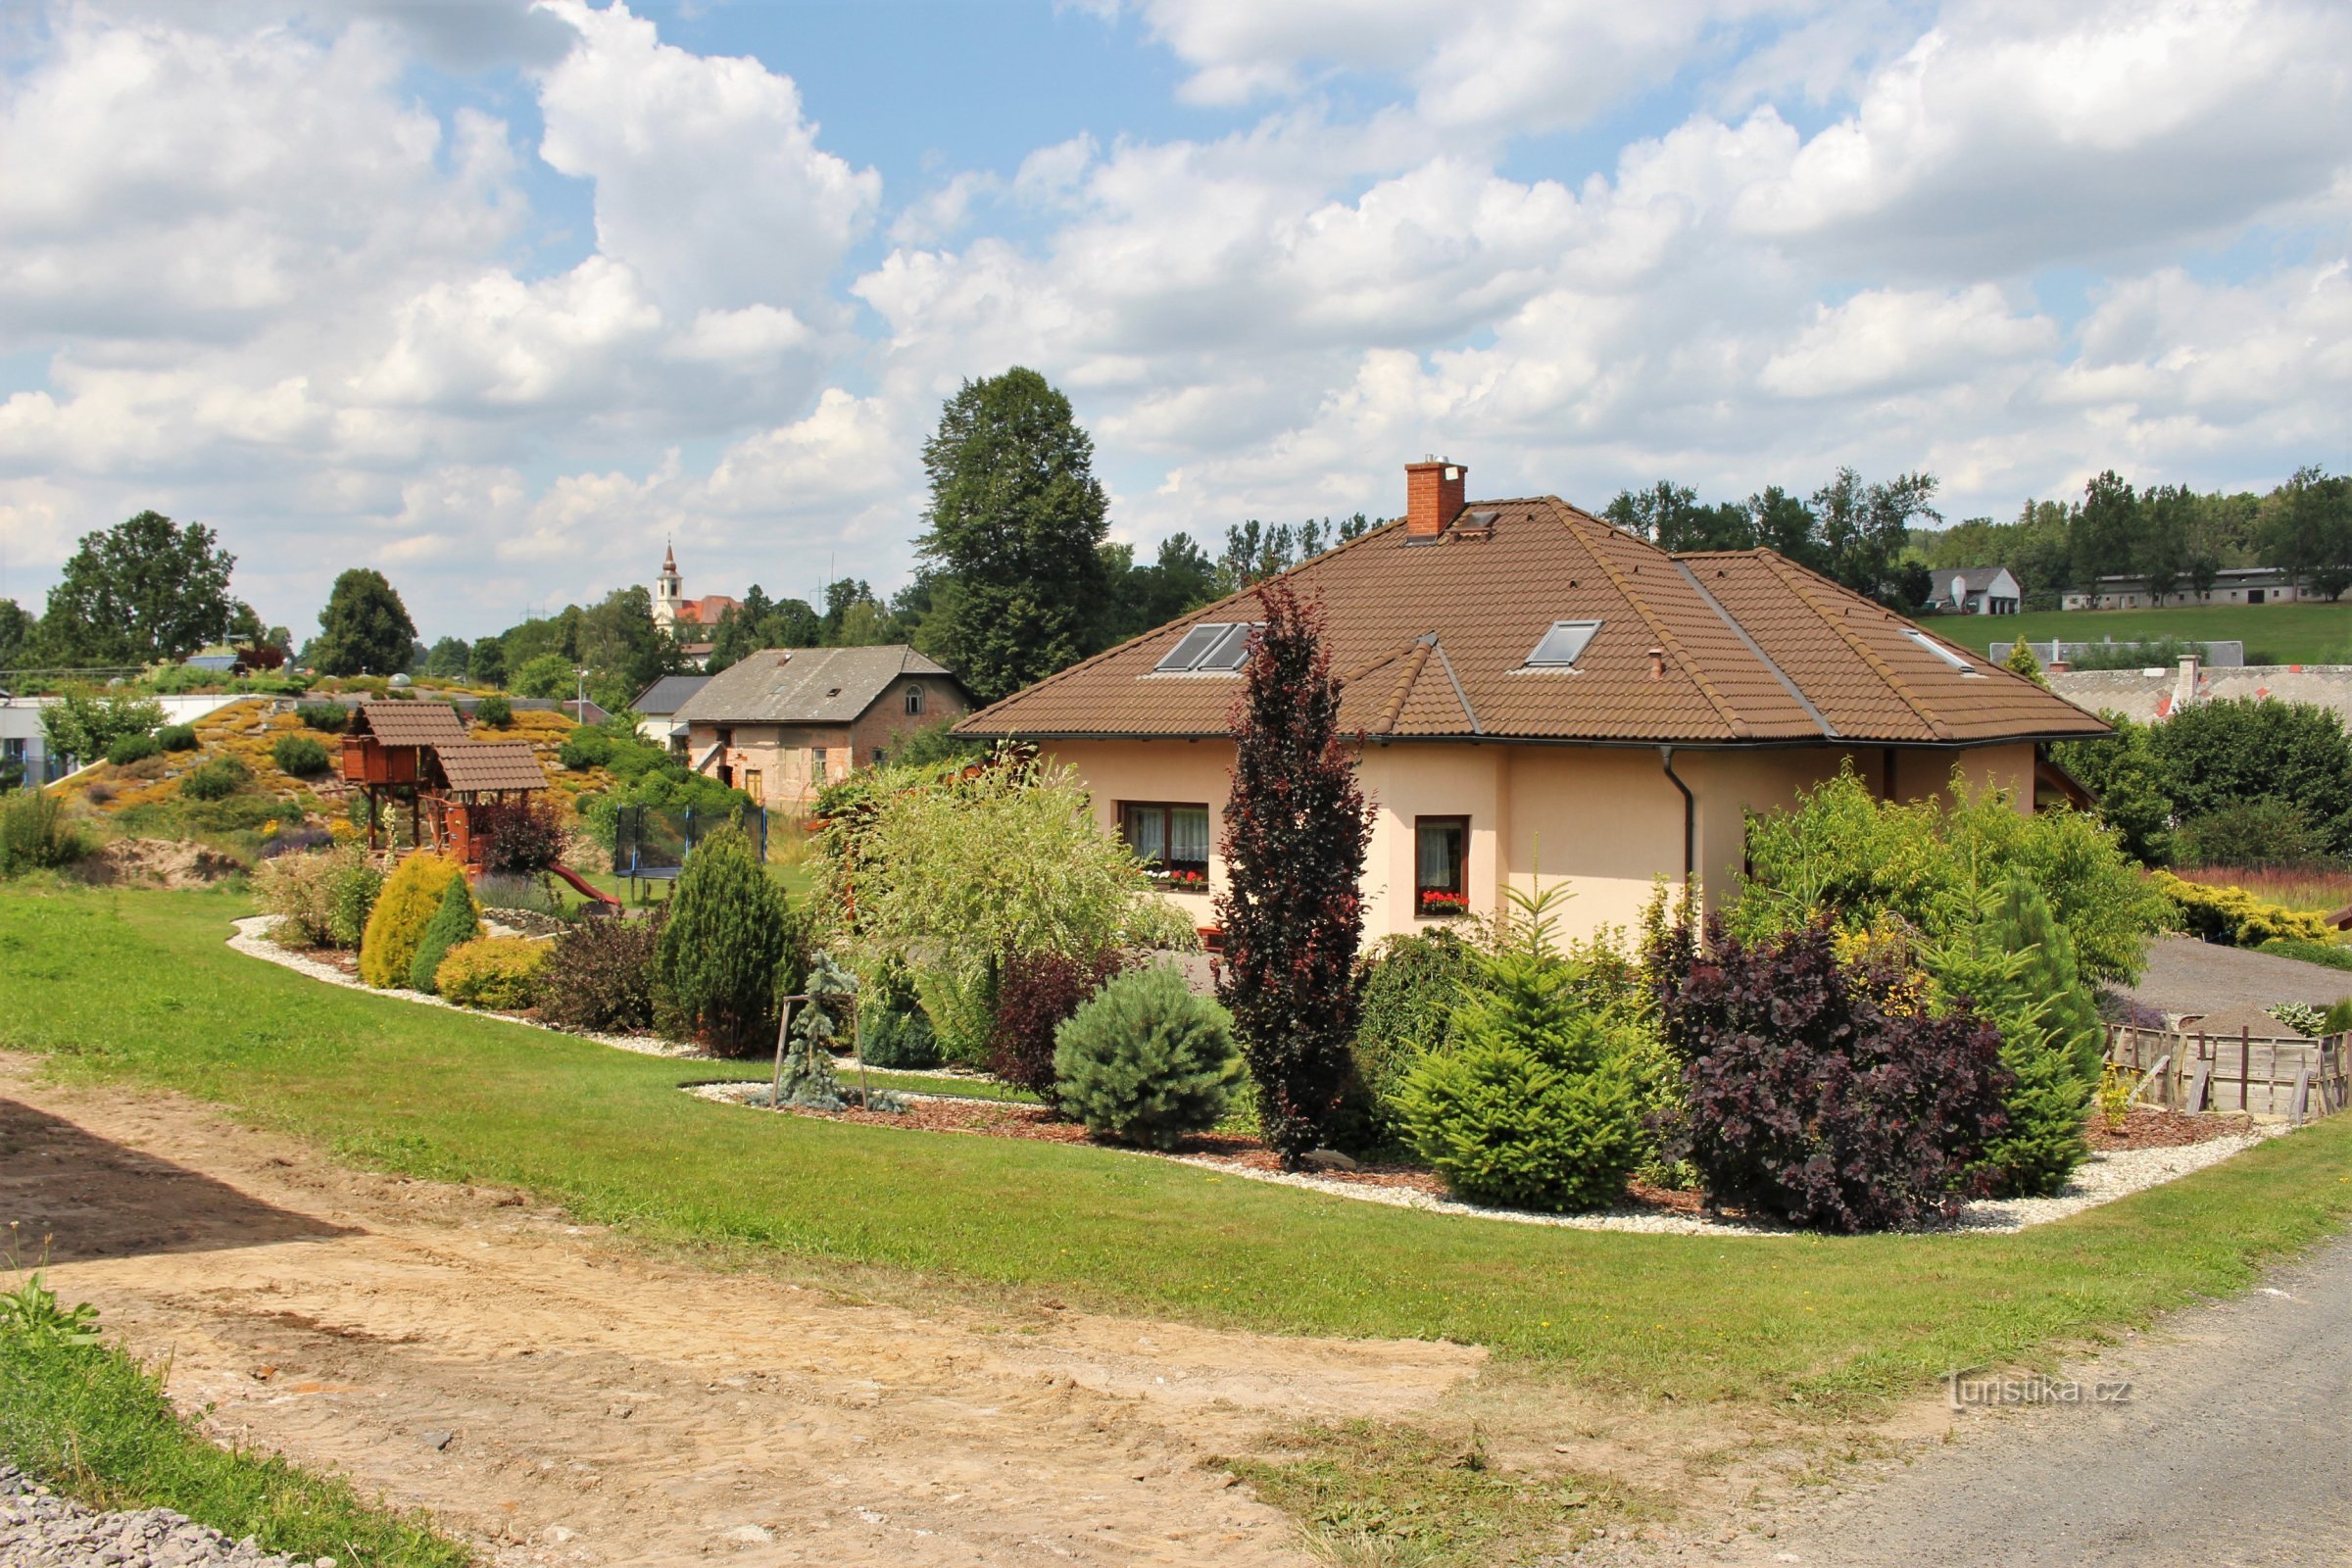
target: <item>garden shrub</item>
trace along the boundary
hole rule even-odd
[[[1050,1095],[1055,1082],[1056,1030],[1112,977],[1126,967],[1126,958],[1114,950],[1106,950],[1081,959],[1051,952],[1018,956],[1006,963],[998,988],[995,1026],[989,1040],[987,1069],[1000,1078],[1041,1095]]]
[[[407,985],[419,942],[439,908],[452,879],[462,879],[462,870],[453,860],[425,852],[416,852],[406,857],[383,882],[368,915],[361,944],[360,978],[370,987],[381,989]]]
[[[90,845],[80,829],[68,817],[62,801],[44,791],[37,790],[11,794],[0,800],[0,877],[13,877],[36,870],[58,868],[74,863],[89,854]]]
[[[1473,1200],[1556,1211],[1601,1206],[1622,1195],[1628,1177],[1649,1152],[1633,1062],[1641,1038],[1626,1018],[1582,1004],[1575,991],[1574,969],[1553,948],[1548,904],[1558,888],[1547,894],[1510,894],[1529,912],[1498,951],[1479,962],[1485,987],[1465,1000],[1452,1023],[1454,1045],[1425,1057],[1405,1076],[1397,1105],[1403,1135],[1454,1192]]]
[[[172,753],[183,753],[197,749],[199,742],[195,727],[189,723],[168,725],[158,730],[155,737],[162,750]]]
[[[2011,1078],[1999,1062],[2000,1034],[1963,1005],[1939,1014],[1924,1005],[1916,983],[1890,963],[1840,964],[1827,921],[1750,941],[1730,935],[1717,920],[1708,929],[1705,952],[1690,924],[1676,925],[1651,956],[1667,1040],[1684,1063],[1685,1107],[1676,1121],[1669,1151],[1694,1165],[1712,1201],[1738,1205],[1804,1227],[1844,1233],[1919,1227],[1947,1217],[1992,1183],[1984,1151],[2006,1128],[2002,1105]]]
[[[2318,1038],[2326,1031],[2328,1009],[2307,1003],[2285,1003],[2274,1004],[2265,1009],[2269,1016],[2288,1029],[2305,1036]]]
[[[270,932],[271,939],[287,946],[349,948],[354,942],[342,939],[346,928],[341,918],[340,899],[346,883],[356,869],[366,867],[365,857],[355,848],[290,853],[263,858],[253,873],[253,887],[262,911],[278,917]]]
[[[858,1047],[861,1061],[874,1068],[919,1069],[937,1066],[941,1060],[935,1034],[927,1015],[917,1003],[901,1008],[868,1004],[860,1010]]]
[[[223,756],[207,760],[188,772],[181,781],[181,794],[198,802],[220,802],[233,795],[251,780],[251,771],[243,761],[232,756]]]
[[[2328,835],[2294,802],[2274,797],[2237,803],[2183,822],[2175,835],[2178,859],[2182,865],[2247,867],[2307,865],[2327,860],[2330,854]]]
[[[2133,979],[2144,963],[2146,936],[2172,924],[2168,905],[2119,849],[2115,834],[2084,813],[2060,808],[2021,815],[2001,792],[1978,792],[1952,804],[1938,798],[1905,804],[1881,801],[1846,765],[1838,777],[1800,795],[1796,808],[1752,818],[1747,838],[1750,871],[1726,921],[1732,934],[1749,942],[1805,927],[1823,914],[1850,929],[1866,929],[1891,913],[1932,945],[1947,942],[1979,918],[1982,895],[2021,871],[2040,888],[2057,922],[2068,931],[2081,974],[2094,983]]]
[[[2336,934],[2323,914],[2296,910],[2261,900],[2240,888],[2215,886],[2183,879],[2160,870],[2151,874],[2150,884],[2169,900],[2184,929],[2205,940],[2254,949],[2277,939],[2325,944],[2332,942]]]
[[[661,912],[648,917],[606,917],[582,921],[556,937],[540,978],[539,1008],[544,1020],[565,1028],[598,1032],[635,1032],[651,1028],[655,1020],[653,970],[662,923]]]
[[[85,763],[103,758],[116,740],[125,736],[150,734],[167,721],[164,707],[148,698],[127,690],[102,691],[69,690],[41,709],[40,721],[51,753],[69,755]]]
[[[359,950],[375,904],[386,881],[386,875],[371,859],[354,847],[350,860],[335,877],[331,890],[328,931],[332,945],[340,949]]]
[[[1052,1095],[1062,1110],[1094,1133],[1163,1150],[1173,1148],[1186,1135],[1215,1126],[1243,1073],[1226,1009],[1190,990],[1181,972],[1165,965],[1114,975],[1062,1024],[1057,1033]]]
[[[559,760],[565,768],[577,771],[585,771],[605,764],[613,757],[616,744],[613,737],[600,727],[584,726],[574,730],[564,738],[559,749]]]
[[[431,994],[435,992],[437,972],[442,959],[457,946],[483,937],[480,915],[466,878],[462,874],[451,879],[434,913],[421,934],[409,970],[409,989]]]
[[[690,855],[678,880],[658,944],[654,975],[659,1026],[670,1038],[699,1040],[724,1054],[749,1054],[768,1043],[776,1020],[779,984],[790,949],[787,897],[755,857],[743,830],[729,825],[704,838]]]
[[[434,988],[445,999],[466,1006],[517,1011],[531,1006],[537,996],[539,977],[548,959],[548,943],[521,938],[484,937],[460,943],[445,954],[433,974]]]
[[[1353,1049],[1354,1072],[1377,1137],[1394,1118],[1396,1102],[1406,1078],[1425,1056],[1447,1046],[1457,1011],[1484,980],[1474,948],[1452,929],[1440,927],[1414,933],[1391,935],[1357,963],[1359,1016]]]
[[[329,757],[324,747],[317,740],[301,734],[287,734],[276,739],[271,748],[271,760],[281,771],[296,777],[312,777],[324,773],[329,768]]]
[[[2322,1035],[2331,1035],[2352,1032],[2352,998],[2343,998],[2330,1004],[2322,1022]]]
[[[477,807],[474,811],[482,833],[482,864],[484,871],[512,875],[534,875],[561,861],[565,834],[560,809],[552,800],[539,795],[522,801]]]
[[[2337,854],[2352,853],[2352,743],[2337,712],[2322,705],[2248,698],[2197,703],[2180,710],[2149,730],[2150,743],[2162,768],[2163,783],[2178,818],[2189,823],[2265,799],[2292,803]]]
[[[106,748],[105,761],[117,766],[125,766],[160,755],[163,749],[158,739],[147,734],[131,734],[118,737]]]
[[[477,722],[485,726],[497,728],[507,728],[513,723],[513,708],[508,698],[498,695],[484,697],[475,707],[474,717]]]
[[[474,882],[475,901],[482,908],[534,913],[560,919],[564,917],[566,908],[543,876],[486,871]]]
[[[331,702],[306,702],[296,706],[295,716],[305,728],[322,733],[337,734],[345,732],[353,711],[343,704]]]
[[[2274,937],[2257,945],[2260,952],[2344,970],[2352,970],[2352,949],[2334,943],[2302,939]]]
[[[330,830],[303,825],[297,825],[281,829],[263,842],[258,851],[258,858],[264,860],[331,847],[335,841]]]

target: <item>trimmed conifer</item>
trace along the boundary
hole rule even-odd
[[[462,879],[462,871],[454,861],[426,852],[416,852],[404,858],[384,882],[368,912],[360,944],[360,978],[368,986],[381,989],[407,984],[419,941],[438,908],[451,879]]]
[[[438,994],[437,975],[441,962],[453,949],[484,935],[479,913],[465,875],[453,875],[433,915],[422,931],[407,976],[411,989],[430,994]]]
[[[1320,612],[1277,577],[1256,592],[1265,622],[1252,638],[1231,724],[1237,749],[1224,814],[1227,888],[1215,901],[1224,942],[1217,976],[1219,996],[1233,1017],[1258,1095],[1262,1135],[1289,1167],[1330,1137],[1348,1080],[1359,1007],[1352,975],[1364,922],[1360,883],[1371,828],[1371,815],[1337,726],[1341,687],[1320,637]]]
[[[654,974],[658,1027],[670,1038],[699,1040],[724,1054],[749,1054],[770,1043],[777,1015],[780,970],[790,949],[789,908],[784,891],[768,876],[740,829],[729,825],[698,843],[682,869],[656,951]]]
[[[1157,966],[1114,977],[1060,1026],[1055,1037],[1055,1097],[1064,1111],[1094,1133],[1161,1149],[1173,1149],[1185,1134],[1211,1128],[1222,1115],[1241,1073],[1227,1013],[1212,1001],[1193,994],[1177,970]]]
[[[1989,913],[1988,945],[1996,951],[2022,954],[2026,960],[2017,982],[2022,996],[2044,1004],[2042,1023],[2085,1086],[2094,1086],[2100,1078],[2104,1057],[2104,1031],[2091,988],[2081,976],[2071,936],[2057,920],[2039,888],[2024,874],[2012,874],[2004,883]]]

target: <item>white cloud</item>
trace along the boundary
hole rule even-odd
[[[2058,340],[2056,324],[2044,316],[2017,317],[1996,286],[1983,283],[1958,292],[1867,290],[1835,307],[1821,306],[1814,321],[1764,365],[1757,380],[1764,389],[1797,398],[1902,392],[1966,377],[1985,366],[2049,352]]]

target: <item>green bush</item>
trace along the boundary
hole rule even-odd
[[[539,976],[549,956],[548,944],[521,938],[484,938],[463,942],[449,950],[433,973],[434,989],[447,1000],[466,1006],[516,1011],[531,1006],[536,999]]]
[[[2193,882],[2163,871],[2151,873],[2150,882],[2176,908],[2180,923],[2191,934],[2208,941],[2257,949],[2272,940],[2282,939],[2325,944],[2332,941],[2335,933],[2323,914],[2296,910],[2261,900],[2241,888]]]
[[[2260,952],[2343,970],[2352,970],[2352,949],[2330,942],[2291,938],[2276,937],[2261,942],[2257,948]]]
[[[1056,1038],[1054,1094],[1061,1108],[1093,1133],[1167,1150],[1188,1134],[1213,1127],[1223,1113],[1243,1070],[1226,1011],[1213,1001],[1193,994],[1179,971],[1165,966],[1123,973],[1112,979],[1061,1025]]]
[[[462,873],[450,879],[432,918],[424,925],[408,975],[410,989],[431,994],[436,992],[438,970],[443,959],[458,946],[479,939],[483,934],[480,917],[466,877]]]
[[[1442,927],[1416,933],[1391,935],[1358,963],[1360,1014],[1353,1050],[1355,1075],[1377,1139],[1389,1130],[1405,1080],[1424,1057],[1447,1045],[1458,1008],[1485,984],[1474,949],[1453,930]]]
[[[271,747],[272,760],[280,770],[294,777],[312,777],[324,773],[329,767],[329,757],[324,747],[315,739],[301,734],[287,734],[279,737]]]
[[[190,771],[181,781],[181,794],[197,802],[222,801],[238,792],[251,778],[250,768],[235,757],[224,756],[208,760]]]
[[[861,1061],[875,1068],[916,1069],[937,1066],[941,1058],[931,1021],[917,1004],[899,1008],[868,1004],[860,1010],[858,1050]]]
[[[1751,943],[1806,927],[1823,914],[1847,931],[1871,929],[1892,914],[1932,945],[1947,942],[1979,919],[1983,894],[2022,872],[2041,890],[2057,922],[2069,932],[2080,971],[2093,983],[2133,979],[2143,966],[2147,934],[2173,924],[2167,903],[2124,856],[2113,832],[2085,813],[2061,808],[2023,814],[1999,792],[1978,792],[1952,804],[1938,798],[1903,804],[1881,801],[1847,766],[1838,777],[1800,795],[1796,808],[1752,818],[1747,837],[1750,871],[1726,921],[1733,934]]]
[[[509,699],[501,695],[492,695],[481,700],[475,707],[474,715],[476,721],[485,726],[503,728],[510,726],[513,720],[513,709]]]
[[[263,859],[253,872],[253,886],[262,911],[279,917],[271,938],[287,946],[356,948],[365,923],[364,909],[356,921],[349,918],[346,890],[361,876],[375,884],[381,879],[360,851],[349,846],[313,853],[289,853]]]
[[[574,730],[564,738],[559,750],[559,760],[564,767],[577,771],[585,771],[603,765],[612,759],[616,745],[615,739],[603,729],[596,727],[582,727]]]
[[[361,946],[360,978],[370,987],[382,989],[406,984],[424,931],[437,912],[452,879],[462,880],[462,870],[453,860],[425,852],[416,852],[404,858],[382,885],[367,919]]]
[[[2179,710],[2150,730],[2151,747],[2162,765],[2165,788],[2178,818],[2188,823],[2266,799],[2292,803],[2339,855],[2352,853],[2352,743],[2337,712],[2322,705],[2249,698],[2196,703]]]
[[[2237,803],[2184,822],[2176,833],[2176,856],[2181,865],[2200,867],[2219,866],[2246,867],[2310,864],[2327,860],[2330,854],[2329,834],[2312,821],[2302,808],[2289,800],[2267,798]]]
[[[766,873],[740,828],[729,826],[703,839],[688,858],[669,904],[668,917],[657,945],[654,983],[659,1027],[670,1038],[700,1040],[723,1054],[748,1054],[770,1043],[791,945],[790,912],[784,892]]]
[[[538,1004],[543,1019],[565,1028],[601,1032],[640,1031],[651,1027],[655,1018],[653,972],[662,918],[659,910],[648,918],[597,917],[584,920],[558,936],[540,976]]]
[[[66,813],[63,802],[43,791],[13,793],[0,800],[0,877],[15,877],[34,870],[59,868],[79,861],[89,851],[88,841]]]
[[[156,741],[165,752],[183,753],[197,749],[199,743],[197,734],[193,724],[169,724],[156,732]]]
[[[385,874],[364,855],[355,852],[352,861],[338,873],[329,895],[328,932],[333,946],[349,950],[359,950],[374,906],[386,882]]]
[[[342,704],[333,702],[306,702],[297,706],[295,712],[297,719],[305,728],[323,733],[341,734],[348,726],[352,710]]]
[[[159,755],[163,749],[158,739],[145,733],[120,736],[108,745],[105,755],[106,761],[117,766],[124,766]]]

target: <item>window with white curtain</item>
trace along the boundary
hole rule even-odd
[[[1416,914],[1422,917],[1448,917],[1468,913],[1466,867],[1469,818],[1461,816],[1423,816],[1415,818],[1416,844]]]
[[[1126,843],[1157,875],[1179,884],[1205,884],[1210,854],[1209,812],[1205,804],[1123,802],[1118,807],[1119,829]]]

